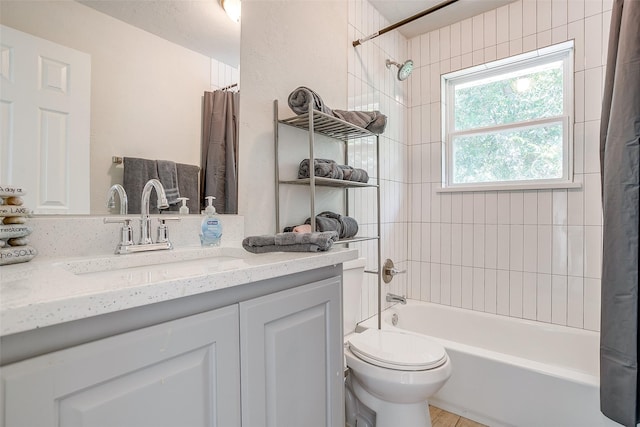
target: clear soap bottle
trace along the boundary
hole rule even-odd
[[[180,197],[176,199],[179,200],[182,204],[180,208],[179,209],[179,214],[182,215],[188,215],[189,213],[189,209],[186,203],[189,199],[189,198],[184,197]]]
[[[212,196],[206,196],[208,204],[204,211],[205,216],[201,223],[201,231],[200,238],[202,246],[220,246],[222,234],[222,223],[219,218],[213,205],[213,200],[216,198]]]

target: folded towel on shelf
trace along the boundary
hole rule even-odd
[[[141,211],[141,197],[143,188],[149,179],[159,179],[158,175],[157,164],[155,160],[144,159],[140,158],[124,157],[123,162],[124,169],[123,174],[123,185],[128,197],[128,214],[139,214]],[[151,197],[150,202],[150,213],[158,213],[156,197]]]
[[[314,174],[316,177],[320,177],[336,179],[343,179],[343,171],[335,161],[327,159],[314,159]],[[309,159],[303,159],[299,165],[298,176],[299,179],[305,178],[309,178]]]
[[[355,125],[366,129],[375,134],[380,134],[384,132],[386,125],[387,117],[378,111],[357,111],[333,110],[334,116]]]
[[[364,170],[347,165],[337,165],[342,170],[343,174],[343,180],[358,182],[367,183],[369,179],[368,173]]]
[[[288,98],[288,103],[291,109],[298,115],[303,114],[308,112],[308,107],[310,103],[313,103],[313,109],[317,110],[330,115],[333,115],[332,110],[328,107],[317,93],[306,87],[301,86],[291,92]]]
[[[298,233],[294,232],[288,233],[279,233],[275,235],[275,244],[283,246],[289,245],[308,244],[313,244],[325,249],[326,250],[330,248],[334,241],[338,241],[338,233],[334,231],[329,231],[327,232],[320,232]]]
[[[355,236],[358,231],[358,223],[354,218],[327,211],[326,211],[316,215],[316,230],[321,232],[330,231],[336,231],[340,239],[347,239]],[[309,224],[312,222],[308,217],[304,224]]]
[[[178,181],[178,174],[175,162],[166,160],[158,160],[156,161],[159,179],[165,190],[166,197],[170,206],[178,203],[178,199],[180,196]]]
[[[302,233],[289,232],[272,235],[250,236],[244,239],[242,243],[244,249],[253,253],[284,252],[313,252],[326,251],[332,247],[334,241],[338,240],[338,234],[334,231],[328,232]]]
[[[293,112],[299,115],[308,112],[309,104],[312,104],[314,109],[341,119],[350,123],[356,126],[364,128],[375,134],[380,134],[384,132],[386,125],[387,117],[378,111],[356,111],[334,110],[327,106],[319,95],[311,89],[301,86],[292,91],[288,98],[288,103]]]

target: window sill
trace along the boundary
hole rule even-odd
[[[582,182],[562,182],[560,183],[531,183],[527,184],[491,185],[461,186],[437,188],[436,193],[470,192],[480,192],[503,191],[515,191],[538,190],[569,189],[578,189],[582,188]]]

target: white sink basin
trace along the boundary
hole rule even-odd
[[[166,269],[175,264],[183,266],[199,264],[206,266],[220,265],[231,261],[243,260],[248,254],[241,248],[220,247],[208,248],[194,247],[160,251],[138,253],[122,255],[109,255],[87,258],[78,258],[55,263],[59,267],[76,275],[84,275],[100,273],[128,272],[159,269]]]

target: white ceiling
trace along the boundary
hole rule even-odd
[[[240,47],[240,24],[230,20],[222,9],[218,0],[128,0],[124,1],[104,0],[76,0],[88,6],[180,45],[235,67],[239,67]],[[515,0],[460,0],[440,10],[398,28],[397,30],[408,39],[509,3]],[[400,21],[438,4],[441,0],[370,0],[374,7],[392,24]]]
[[[234,67],[238,67],[240,55],[240,24],[232,21],[222,9],[218,0],[128,0],[124,1],[104,0],[76,0],[88,6],[182,46],[218,60]]]

